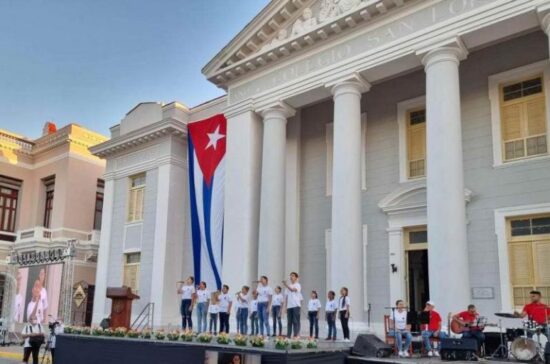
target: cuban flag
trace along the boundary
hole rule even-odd
[[[214,287],[221,289],[222,281],[221,274],[223,250],[223,222],[224,200],[225,154],[226,148],[226,119],[222,113],[206,119],[188,124],[189,174],[191,226],[195,283],[205,281],[210,289]]]

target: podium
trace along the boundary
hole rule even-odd
[[[124,287],[108,287],[107,290],[106,296],[112,300],[110,328],[124,327],[128,329],[130,328],[131,322],[132,300],[141,298],[133,293],[130,287],[122,286]]]

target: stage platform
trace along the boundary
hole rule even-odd
[[[395,357],[385,358],[371,358],[352,356],[348,356],[346,363],[353,364],[379,364],[383,363],[388,364],[423,364],[460,363],[472,363],[472,361],[455,361],[451,362],[447,361],[443,361],[439,358],[416,357],[406,358],[399,358]],[[516,361],[503,361],[484,359],[480,359],[476,362],[481,363],[502,364],[507,363],[519,363]]]
[[[242,347],[232,344],[228,345],[210,344],[163,341],[121,338],[74,335],[63,334],[57,337],[56,352],[56,364],[116,364],[122,363],[137,364],[178,364],[221,364],[230,363],[233,356],[238,355],[242,358],[241,363],[248,364],[292,363],[319,364],[345,364],[350,350],[351,343],[336,343],[320,341],[317,349],[293,349],[283,350],[275,349],[271,339],[264,348],[255,348],[250,346]]]

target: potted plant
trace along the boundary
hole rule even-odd
[[[115,329],[114,334],[115,337],[125,337],[126,335],[127,329],[123,327],[119,327]]]
[[[277,337],[275,340],[275,348],[281,350],[286,350],[288,347],[290,343],[290,341],[285,337]]]
[[[217,338],[217,343],[219,344],[226,345],[230,343],[231,341],[229,334],[223,332],[219,334]]]
[[[193,341],[194,333],[190,330],[185,330],[181,335],[181,340],[185,342],[189,342]]]
[[[89,335],[91,334],[91,330],[90,327],[82,327],[81,330],[81,334],[84,335]]]
[[[159,330],[154,333],[155,340],[164,340],[166,337],[166,335],[164,331],[163,330]]]
[[[197,336],[197,340],[202,343],[209,343],[211,342],[213,337],[212,334],[208,333],[201,333]]]
[[[292,349],[300,349],[304,346],[303,345],[302,341],[298,338],[295,338],[291,340],[290,345]]]
[[[103,331],[105,331],[100,327],[94,327],[92,330],[91,334],[94,336],[101,336],[103,335]]]
[[[145,339],[151,339],[152,335],[152,333],[151,329],[144,329],[141,333],[141,337]]]
[[[134,330],[128,330],[126,334],[126,337],[131,338],[139,338],[140,334],[138,331]]]
[[[177,330],[172,330],[174,331],[170,331],[166,336],[168,340],[173,341],[177,341],[180,337],[180,332]]]
[[[235,345],[240,346],[246,346],[248,339],[246,336],[239,334],[237,334],[234,338],[233,340],[235,344]]]
[[[250,342],[253,347],[264,347],[265,345],[265,339],[263,336],[259,335],[257,336],[255,336],[250,339]]]
[[[306,348],[311,349],[316,349],[318,346],[318,341],[313,338],[309,338],[306,343]]]
[[[110,337],[114,335],[114,331],[112,329],[108,328],[103,330],[103,336],[105,336]]]

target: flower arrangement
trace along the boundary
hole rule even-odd
[[[180,332],[178,330],[175,330],[171,331],[167,334],[166,335],[167,339],[171,341],[177,341],[180,337]]]
[[[64,333],[67,334],[72,334],[73,332],[73,327],[71,326],[65,326],[64,329]]]
[[[101,327],[94,327],[92,330],[91,334],[94,336],[99,336],[103,335],[104,331]]]
[[[135,330],[128,330],[126,333],[126,337],[131,338],[138,338],[140,336],[140,332],[139,332]]]
[[[291,340],[290,345],[292,349],[300,349],[304,346],[303,345],[302,341],[298,338],[295,338]]]
[[[250,342],[253,347],[264,347],[265,345],[265,339],[263,336],[259,335],[257,336],[255,336],[250,339]]]
[[[318,346],[317,340],[313,339],[314,338],[309,338],[306,342],[306,348],[311,349],[316,349]]]
[[[284,350],[287,349],[290,343],[290,341],[285,337],[277,337],[275,340],[275,348],[280,350]]]
[[[81,334],[84,335],[90,335],[91,333],[91,328],[89,327],[82,327],[81,330]]]
[[[82,332],[82,328],[77,326],[72,328],[72,333],[76,335],[80,335]]]
[[[152,331],[149,329],[143,329],[141,333],[141,337],[145,339],[151,339],[152,335]]]
[[[193,340],[194,334],[191,330],[187,330],[182,333],[181,334],[181,340],[185,342],[190,342]]]
[[[164,340],[166,337],[166,335],[163,330],[159,330],[154,333],[154,336],[157,341],[158,340]]]
[[[127,329],[123,327],[117,327],[114,331],[114,336],[117,337],[124,337],[126,335]]]
[[[114,335],[114,331],[112,329],[108,328],[103,330],[103,336],[105,336],[109,337]]]
[[[209,343],[211,342],[213,337],[212,334],[208,333],[201,333],[197,336],[197,340],[202,343]]]
[[[230,343],[231,341],[230,337],[227,333],[223,332],[217,336],[217,343],[219,344],[226,345]]]
[[[240,346],[246,346],[248,339],[246,336],[239,334],[237,334],[234,338],[233,340],[235,344],[235,345]]]

